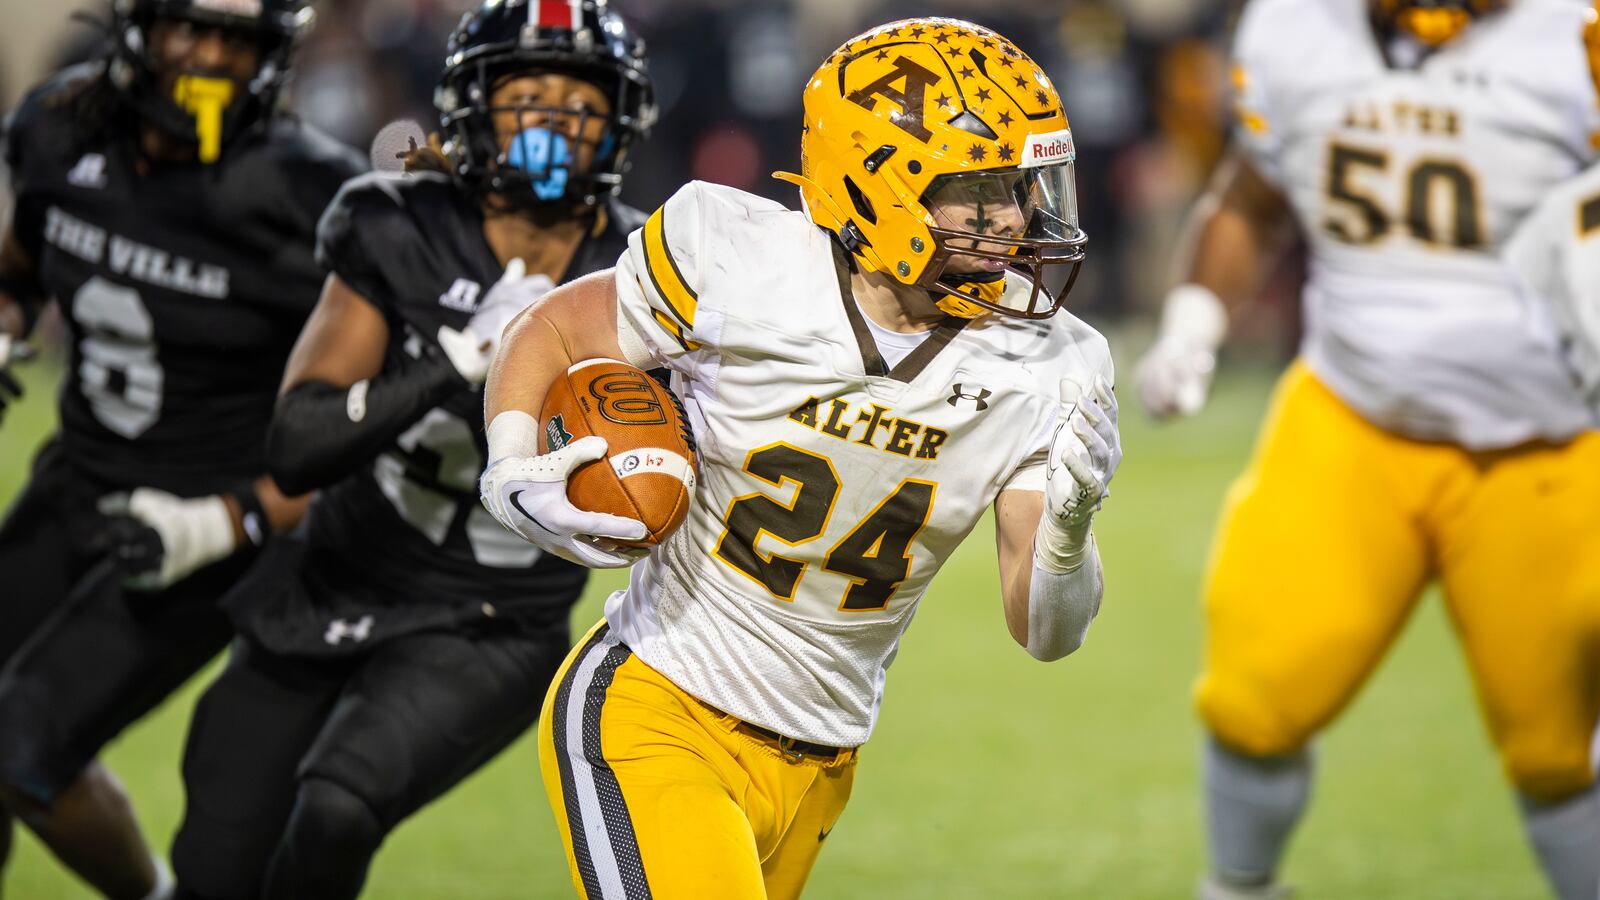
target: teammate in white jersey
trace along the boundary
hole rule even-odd
[[[566,474],[606,451],[598,437],[537,458],[534,419],[548,383],[574,360],[606,356],[670,370],[699,443],[700,482],[686,523],[633,570],[630,586],[609,599],[604,622],[577,648],[546,702],[540,757],[579,892],[590,897],[796,897],[849,792],[857,747],[870,736],[897,644],[935,573],[992,503],[996,511],[1003,606],[1011,635],[1040,660],[1076,650],[1101,598],[1101,569],[1088,525],[1121,458],[1107,343],[1043,288],[1042,269],[1083,260],[1073,189],[1073,143],[1060,99],[1040,69],[1001,35],[954,19],[917,19],[881,26],[843,45],[820,68],[805,92],[804,174],[781,176],[800,184],[807,214],[728,188],[690,183],[636,231],[613,276],[587,278],[554,293],[510,329],[487,391],[491,465],[481,481],[486,504],[507,526],[550,551],[599,566],[629,562],[603,540],[639,538],[641,523],[577,512],[565,499]]]
[[[1531,841],[1561,897],[1593,900],[1600,877],[1600,815],[1589,748],[1600,707],[1600,660],[1592,636],[1600,625],[1600,433],[1551,344],[1533,329],[1496,251],[1545,190],[1590,162],[1600,115],[1582,35],[1586,9],[1566,0],[1252,0],[1238,25],[1235,74],[1242,149],[1224,166],[1198,213],[1185,283],[1169,295],[1157,342],[1139,366],[1140,394],[1157,417],[1200,409],[1231,307],[1251,298],[1297,229],[1311,249],[1301,356],[1281,382],[1250,469],[1228,495],[1206,588],[1207,658],[1196,699],[1210,733],[1205,770],[1212,875],[1201,889],[1207,897],[1276,897],[1276,868],[1310,791],[1309,741],[1344,707],[1399,632],[1426,583],[1438,578],[1466,650],[1490,732],[1520,799]]]
[[[1600,164],[1551,191],[1526,219],[1508,243],[1503,254],[1524,294],[1532,321],[1561,349],[1591,409],[1600,415]]]

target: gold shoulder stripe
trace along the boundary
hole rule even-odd
[[[656,321],[675,338],[683,349],[687,351],[695,351],[700,349],[701,344],[688,338],[684,334],[680,325],[671,318],[658,310],[652,309],[651,312]]]
[[[672,336],[685,351],[695,351],[701,348],[701,344],[686,337],[682,324],[651,306],[650,312],[657,323]],[[641,292],[645,292],[644,284],[636,277],[636,281]]]
[[[692,329],[698,300],[697,294],[687,283],[667,248],[664,236],[664,206],[652,214],[644,227],[644,238],[646,269],[653,286],[683,327]]]

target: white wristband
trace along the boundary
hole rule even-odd
[[[539,455],[539,429],[535,418],[521,410],[507,410],[495,416],[488,426],[486,437],[489,464],[505,458],[529,458]]]
[[[1213,291],[1199,284],[1189,283],[1172,288],[1164,302],[1159,331],[1161,338],[1175,340],[1189,346],[1200,348],[1214,353],[1226,337],[1228,326],[1228,313],[1225,305]]]
[[[1068,527],[1060,525],[1047,513],[1041,519],[1035,535],[1033,550],[1033,562],[1036,567],[1055,574],[1068,574],[1080,568],[1093,551],[1094,542],[1090,524],[1087,520],[1079,527]]]

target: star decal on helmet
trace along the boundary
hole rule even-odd
[[[960,47],[951,46],[944,52],[953,59],[959,57],[961,53]]]
[[[934,98],[935,103],[942,108],[948,104],[949,98],[944,94],[942,93]]]
[[[935,36],[935,42],[939,44],[944,44],[948,43],[949,35],[947,32],[941,32]]]
[[[1020,88],[1024,88],[1027,87],[1028,83],[1027,79],[1019,75],[1014,78],[1015,85]]]
[[[998,159],[1003,162],[1011,162],[1015,153],[1008,143],[1001,142],[998,147]]]
[[[886,50],[881,49],[874,55],[873,59],[880,61],[886,59],[888,55]]]
[[[975,74],[974,70],[969,66],[962,68],[959,72],[960,77],[965,78],[970,78]]]
[[[1035,91],[1036,100],[1042,105],[1046,104],[1048,101],[1048,94],[1041,89]]]
[[[892,37],[899,36],[903,30],[903,26],[897,26],[892,29],[888,30],[885,34]]]
[[[992,93],[986,88],[980,88],[977,92],[976,96],[979,101],[986,101],[990,99]]]
[[[1013,64],[1013,60],[1006,56],[1002,56],[997,60],[999,65],[1005,68],[1010,68]]]
[[[974,161],[983,161],[986,156],[986,148],[979,144],[973,144],[969,149],[968,154],[969,158]]]
[[[912,28],[909,33],[909,36],[913,38],[919,38],[927,29],[923,26],[919,25]]]
[[[999,124],[1003,126],[1008,126],[1012,123],[1013,119],[1009,111],[1002,111],[998,119]]]

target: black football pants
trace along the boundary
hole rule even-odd
[[[245,638],[236,639],[227,669],[202,697],[193,721],[183,762],[188,806],[172,855],[182,897],[221,900],[355,898],[362,888],[372,856],[388,831],[500,752],[534,722],[549,682],[570,647],[565,626],[533,635],[510,628],[473,634],[424,632],[395,638],[358,657],[313,660],[275,655]]]
[[[53,445],[41,453],[27,486],[11,507],[0,530],[0,739],[0,781],[40,804],[49,804],[118,733],[156,706],[226,646],[232,628],[215,603],[248,567],[250,559],[240,556],[209,566],[163,592],[143,593],[122,590],[119,573],[99,559],[89,544],[98,530],[97,498],[107,490],[66,464]]]

